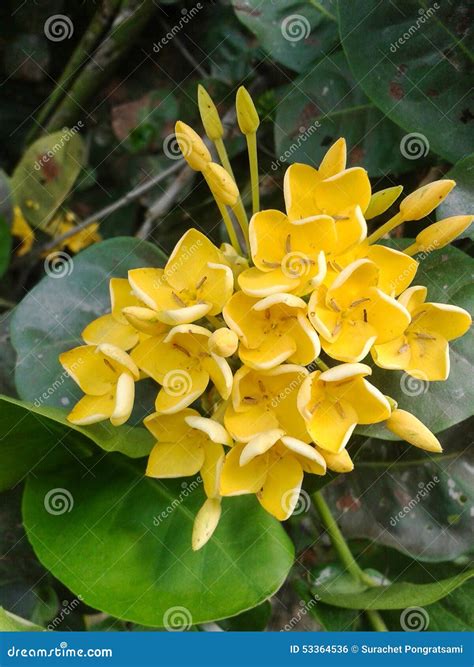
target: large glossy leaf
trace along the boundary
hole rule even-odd
[[[316,3],[298,0],[272,0],[272,2],[261,2],[261,0],[232,0],[236,15],[244,25],[256,35],[260,45],[272,59],[297,72],[304,72],[310,64],[330,50],[338,42],[337,21],[331,10],[331,3],[326,0]]]
[[[284,581],[293,561],[292,545],[280,524],[262,509],[253,495],[224,499],[222,517],[214,535],[205,547],[196,553],[190,548],[193,519],[204,498],[202,490],[176,481],[165,483],[143,477],[143,463],[133,462],[119,455],[109,455],[96,464],[89,475],[81,479],[75,464],[27,481],[23,506],[24,520],[29,538],[41,563],[89,605],[120,618],[151,626],[164,626],[171,621],[186,626],[231,616],[258,605],[276,591]],[[71,512],[53,515],[45,511],[45,495],[54,488],[65,489],[74,500]]]
[[[472,514],[474,510],[474,495],[472,485],[472,467],[474,463],[472,451],[473,433],[468,423],[462,423],[438,435],[444,448],[443,454],[430,455],[405,443],[386,442],[378,440],[369,440],[356,461],[355,469],[351,474],[339,477],[325,490],[325,494],[340,523],[345,535],[350,538],[365,537],[403,552],[423,561],[440,561],[457,558],[468,551],[472,544]]]
[[[450,354],[451,368],[449,378],[443,382],[429,382],[411,377],[401,371],[385,370],[374,366],[371,380],[384,394],[392,396],[398,403],[400,408],[406,409],[416,415],[435,433],[448,428],[471,416],[474,403],[474,384],[472,380],[474,369],[474,336],[472,329],[461,338],[450,343]],[[474,262],[467,254],[450,246],[434,252],[421,259],[413,285],[425,285],[428,289],[427,301],[458,305],[472,313],[474,308]],[[393,435],[382,425],[358,427],[357,432],[384,439],[394,439]],[[404,238],[399,246],[405,246],[410,242]]]
[[[340,52],[319,62],[298,78],[285,90],[278,106],[275,125],[275,139],[277,160],[273,164],[273,169],[296,162],[318,165],[327,148],[339,137],[344,136],[348,144],[348,166],[360,165],[366,168],[372,177],[391,172],[400,172],[411,168],[412,164],[398,151],[398,145],[403,134],[397,126],[384,117],[356,84],[349,71],[344,54]]]
[[[446,178],[450,178],[456,180],[456,186],[436,210],[438,220],[456,215],[467,214],[473,214],[474,208],[474,154],[471,154],[458,162],[446,175]],[[474,226],[472,223],[469,228],[459,236],[461,238],[468,237],[474,240]]]
[[[67,128],[39,139],[27,149],[12,176],[11,182],[15,203],[21,207],[24,216],[32,226],[44,229],[71,189],[85,161],[85,146],[79,134]]]
[[[0,607],[0,631],[4,632],[27,631],[25,632],[41,631],[45,631],[45,628],[39,626],[34,624],[29,621],[11,613]]]
[[[146,266],[163,266],[166,260],[160,250],[152,244],[132,238],[123,237],[108,240],[94,245],[63,264],[63,277],[51,271],[22,301],[16,308],[11,327],[12,341],[18,355],[15,378],[18,391],[21,398],[39,407],[57,407],[62,409],[65,416],[71,407],[82,395],[80,390],[61,368],[58,357],[61,352],[83,343],[79,334],[91,320],[110,309],[109,290],[108,284],[111,277],[126,277],[128,269]],[[100,440],[104,439],[105,448],[125,451],[123,446],[138,447],[141,455],[145,453],[140,447],[144,440],[140,433],[136,444],[128,425],[116,428],[105,422],[97,426],[86,428]],[[148,392],[148,396],[137,398],[137,408],[151,408],[154,397],[152,392]],[[122,439],[122,446],[117,447],[117,438]],[[148,381],[141,381],[138,385],[138,392],[142,384]]]
[[[12,222],[13,216],[13,208],[10,181],[8,177],[2,169],[0,169],[0,218],[3,217],[10,228]]]
[[[354,74],[369,97],[385,114],[408,132],[421,133],[427,140],[432,150],[454,163],[465,155],[466,146],[472,145],[472,116],[466,95],[469,89],[472,66],[472,34],[465,18],[469,13],[468,0],[461,0],[455,3],[422,4],[416,0],[397,0],[393,2],[338,0],[339,22],[342,43]],[[427,143],[423,141],[420,153],[424,152]]]

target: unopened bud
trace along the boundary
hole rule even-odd
[[[400,205],[400,213],[403,219],[407,221],[416,221],[421,219],[428,215],[444,200],[456,184],[454,180],[444,179],[427,184],[418,189],[403,199]]]
[[[372,219],[383,213],[394,203],[401,193],[404,187],[400,185],[381,190],[373,194],[372,195],[367,209],[365,213],[366,220]]]
[[[240,130],[245,135],[255,133],[259,126],[260,122],[258,114],[251,96],[245,87],[241,86],[237,91],[236,102],[236,106],[237,118]]]
[[[180,149],[189,166],[196,171],[204,171],[212,159],[209,151],[200,136],[188,125],[181,121],[177,121],[175,127],[175,135]]]
[[[410,444],[427,451],[439,453],[443,451],[440,442],[430,430],[416,417],[412,414],[404,410],[396,409],[385,423],[386,427],[393,433]]]
[[[231,356],[236,352],[239,342],[236,333],[230,329],[223,327],[213,332],[209,338],[208,343],[208,348],[210,352],[222,357],[227,357]]]
[[[215,198],[222,204],[231,206],[235,204],[238,198],[239,194],[237,186],[232,178],[226,170],[221,165],[211,162],[207,164],[204,175]]]
[[[222,138],[224,133],[222,123],[220,119],[218,111],[212,99],[206,90],[202,85],[198,85],[198,104],[202,122],[207,136],[212,141],[214,141]]]
[[[196,515],[193,526],[192,537],[192,550],[196,551],[202,548],[212,536],[218,524],[221,514],[221,502],[219,498],[208,498],[204,503]]]
[[[466,216],[455,216],[444,219],[429,226],[418,234],[416,238],[416,245],[420,251],[427,251],[435,249],[439,249],[447,245],[468,228],[474,219],[474,216],[464,215]]]

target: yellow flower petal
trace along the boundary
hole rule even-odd
[[[21,257],[28,253],[31,249],[35,240],[35,234],[23,215],[20,206],[14,206],[14,215],[11,230],[11,234],[21,240],[20,246],[17,250],[16,254]]]
[[[428,451],[438,453],[443,451],[440,442],[435,436],[423,423],[410,413],[404,410],[396,409],[386,423],[387,428],[397,436],[415,446]]]
[[[223,426],[218,422],[213,419],[203,417],[198,414],[188,414],[184,419],[187,425],[203,433],[214,443],[230,446],[232,445],[232,441],[229,435]],[[187,412],[195,412],[191,410]]]
[[[425,381],[442,381],[448,378],[450,369],[449,344],[443,336],[439,335],[431,331],[428,335],[414,333],[413,335],[408,336],[411,356],[409,365],[406,369],[408,373],[414,377],[419,378]]]
[[[71,349],[61,354],[59,358],[60,362],[64,368],[84,393],[95,396],[100,396],[112,391],[118,379],[118,374],[113,366],[107,364],[104,356],[97,352],[96,346],[90,346],[86,345]]]
[[[324,475],[326,471],[326,463],[323,457],[314,446],[303,442],[290,436],[283,436],[281,439],[282,444],[290,451],[294,454],[302,466],[304,471],[314,474]]]
[[[346,320],[342,320],[338,334],[332,341],[321,338],[321,344],[323,349],[329,356],[340,361],[352,363],[360,361],[365,358],[377,339],[377,332],[374,327],[370,324],[361,320],[349,322]]]
[[[243,363],[251,368],[264,370],[272,368],[281,364],[294,354],[297,349],[296,343],[290,334],[286,334],[279,336],[269,333],[267,336],[257,348],[250,349],[241,344],[239,350],[239,354]]]
[[[132,348],[138,343],[139,337],[137,331],[129,324],[123,324],[115,319],[112,314],[106,314],[94,320],[83,330],[82,335],[83,340],[89,345],[97,345],[106,342],[116,346],[126,351]]]
[[[173,370],[163,377],[163,387],[159,392],[155,402],[155,407],[156,411],[164,414],[169,414],[177,412],[189,406],[203,394],[209,382],[209,375],[206,371],[193,368],[188,373],[184,373],[179,369]]]
[[[261,433],[246,444],[241,453],[239,461],[241,466],[244,466],[257,457],[264,454],[275,445],[275,443],[286,433],[281,429],[273,429]]]
[[[346,142],[344,138],[339,138],[328,150],[321,161],[318,172],[321,179],[325,179],[335,175],[343,171],[346,168],[347,152]]]
[[[323,398],[313,411],[313,415],[311,419],[307,424],[307,428],[311,437],[318,447],[334,453],[339,453],[347,444],[357,423],[357,413],[354,407],[348,401],[342,400],[336,403]]]
[[[261,491],[257,496],[260,503],[267,511],[280,521],[286,520],[292,513],[298,502],[303,476],[303,471],[300,463],[291,454],[272,462],[268,468],[268,473]]]
[[[359,205],[363,214],[367,208],[371,197],[371,185],[366,170],[360,167],[355,167],[346,170],[329,178],[318,182],[315,189],[315,198],[318,208],[318,212],[324,213],[330,215],[337,215],[343,210],[356,205]]]
[[[345,253],[355,246],[365,240],[367,233],[367,225],[359,205],[354,205],[346,210],[342,210],[336,220],[335,225],[337,241],[332,254],[337,255]]]
[[[205,492],[208,498],[214,498],[219,495],[220,477],[225,458],[225,454],[223,446],[215,442],[207,441],[204,445],[204,451],[205,455],[204,462],[201,468],[200,474],[202,478]]]
[[[268,272],[261,272],[257,267],[253,267],[244,271],[239,275],[238,280],[239,285],[242,291],[248,295],[254,297],[263,298],[267,296],[282,292],[288,292],[297,289],[300,283],[299,278],[288,275],[283,272],[281,268],[274,269]]]
[[[258,492],[262,487],[267,475],[267,456],[261,456],[254,459],[249,463],[243,466],[240,465],[240,457],[245,444],[237,444],[227,453],[221,474],[220,483],[220,492],[222,496],[232,496]]]
[[[360,259],[353,262],[344,269],[336,278],[327,293],[327,306],[335,310],[345,310],[357,306],[357,302],[362,298],[366,297],[368,289],[377,285],[379,276],[379,269],[374,263],[366,259]]]
[[[193,416],[199,416],[198,412],[192,409],[184,409],[180,412],[175,414],[165,415],[158,413],[153,413],[144,418],[144,425],[158,441],[165,442],[173,442],[178,441],[189,436],[191,428],[186,422],[186,417]]]
[[[113,367],[117,375],[127,371],[135,380],[139,380],[139,370],[129,354],[128,354],[123,350],[118,347],[108,343],[100,343],[97,347],[97,353],[105,357],[104,363],[111,367]]]
[[[369,246],[367,253],[367,259],[375,263],[379,269],[379,278],[378,287],[387,294],[397,296],[407,288],[413,280],[416,274],[418,267],[418,262],[404,253],[388,247],[376,244]]]
[[[317,169],[305,164],[294,163],[286,170],[284,178],[284,196],[286,209],[289,220],[300,220],[317,214],[319,211],[315,197],[316,195],[316,185],[320,179]]]
[[[413,312],[413,323],[409,330],[428,333],[434,332],[449,341],[462,336],[468,331],[472,323],[472,319],[469,313],[465,310],[454,305],[438,303],[425,303]]]
[[[95,396],[87,395],[78,401],[71,412],[67,416],[68,421],[74,424],[84,426],[100,422],[110,418],[114,410],[115,404],[115,398],[113,393],[109,393],[101,396]]]
[[[403,305],[380,290],[376,288],[372,288],[367,291],[368,300],[364,305],[366,315],[365,319],[374,329],[377,335],[377,343],[382,344],[398,337],[404,332],[410,323],[410,314]]]
[[[133,409],[135,394],[135,382],[133,377],[128,373],[123,373],[119,376],[116,388],[114,410],[110,417],[110,421],[115,426],[123,425],[129,418]]]
[[[146,471],[147,476],[160,479],[169,478],[174,478],[193,475],[197,474],[203,465],[205,456],[203,446],[199,443],[192,443],[187,439],[170,443],[159,443],[154,446],[149,456]]]
[[[238,442],[247,442],[261,433],[273,429],[278,428],[279,423],[276,417],[272,412],[266,411],[264,407],[260,405],[254,405],[245,411],[236,412],[232,406],[229,405],[225,413],[224,422],[226,428],[232,438]]]
[[[211,355],[202,359],[201,364],[202,368],[209,374],[210,378],[220,395],[224,400],[228,399],[231,393],[233,380],[232,371],[226,359],[217,355],[211,353]]]
[[[325,460],[328,469],[334,472],[344,474],[350,472],[354,469],[354,465],[350,456],[346,449],[345,449],[338,453],[333,453],[323,449],[318,449],[318,450]]]
[[[218,524],[221,514],[221,503],[219,499],[215,498],[208,498],[198,512],[194,520],[192,536],[192,547],[193,551],[197,551],[203,547],[209,540],[212,536]]]
[[[115,319],[123,324],[127,324],[128,323],[122,313],[123,308],[143,305],[133,292],[130,284],[127,279],[117,278],[111,278],[109,282],[109,286],[111,305],[112,314]]]
[[[413,316],[416,311],[424,302],[426,298],[427,294],[427,288],[424,286],[413,286],[404,291],[398,298],[398,301],[407,309],[409,313]]]
[[[406,336],[402,336],[382,345],[376,345],[372,348],[371,352],[373,359],[377,366],[388,369],[403,369],[408,368],[411,356],[410,346],[407,341]]]
[[[355,408],[357,415],[357,424],[371,424],[386,420],[390,416],[391,412],[390,404],[383,394],[373,385],[361,377],[357,377],[345,382],[339,383],[334,387],[327,388],[331,395],[349,403]]]
[[[159,319],[156,311],[146,307],[130,306],[124,308],[122,312],[124,318],[133,328],[142,333],[152,336],[157,336],[167,331],[167,326],[162,322]]]

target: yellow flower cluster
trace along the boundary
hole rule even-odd
[[[249,224],[223,143],[223,129],[215,106],[204,88],[199,90],[199,106],[208,137],[215,145],[221,164],[212,162],[210,151],[197,133],[180,121],[175,132],[188,165],[203,174],[216,200],[232,244],[217,247],[197,229],[189,229],[179,241],[164,268],[140,268],[129,271],[128,278],[110,280],[111,312],[91,322],[82,333],[85,344],[61,355],[61,363],[85,393],[67,418],[75,424],[85,425],[108,419],[116,426],[125,423],[133,410],[135,382],[148,376],[159,385],[154,412],[143,421],[157,441],[149,457],[146,475],[162,479],[200,474],[207,499],[195,519],[192,548],[198,549],[210,538],[219,521],[222,497],[254,493],[263,507],[280,521],[289,518],[297,502],[304,474],[324,475],[326,471],[349,472],[354,467],[346,446],[357,425],[384,423],[392,432],[416,446],[432,452],[442,451],[438,440],[417,418],[401,409],[367,380],[373,370],[362,361],[369,355],[383,369],[399,369],[428,381],[447,379],[449,371],[449,341],[464,334],[472,321],[467,312],[455,306],[426,302],[426,287],[411,285],[419,265],[413,255],[445,246],[474,219],[463,215],[428,227],[404,253],[375,242],[401,222],[425,218],[447,195],[455,183],[445,179],[428,184],[402,200],[398,213],[369,237],[366,220],[386,212],[400,194],[402,188],[390,188],[373,194],[364,168],[346,168],[346,144],[341,138],[328,150],[318,169],[298,163],[287,168],[284,181],[285,211],[259,210],[258,177],[254,136],[260,120],[248,92],[241,88],[237,98],[237,120],[247,138],[254,212]],[[191,406],[199,400],[203,416]]]

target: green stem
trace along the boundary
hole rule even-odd
[[[260,207],[259,198],[259,188],[258,165],[256,134],[255,132],[246,135],[249,159],[251,183],[252,199],[252,211],[254,216],[258,212]]]
[[[337,22],[337,20],[336,16],[331,13],[317,0],[309,0],[310,5],[311,4],[330,20],[336,22]]]
[[[329,366],[318,357],[315,360],[315,362],[320,369],[321,371],[325,371],[329,370]]]
[[[238,221],[247,246],[247,250],[249,250],[248,218],[244,207],[240,193],[239,194],[237,202],[231,207]],[[222,165],[236,183],[236,181],[223,139],[219,138],[214,142],[218,155]]]
[[[344,566],[356,581],[359,581],[368,586],[374,587],[378,584],[360,568],[353,555],[333,516],[329,507],[323,497],[321,492],[316,492],[313,496],[314,503],[329,536],[332,544]],[[378,612],[374,610],[366,610],[367,617],[375,630],[380,631],[387,631],[384,621]]]

